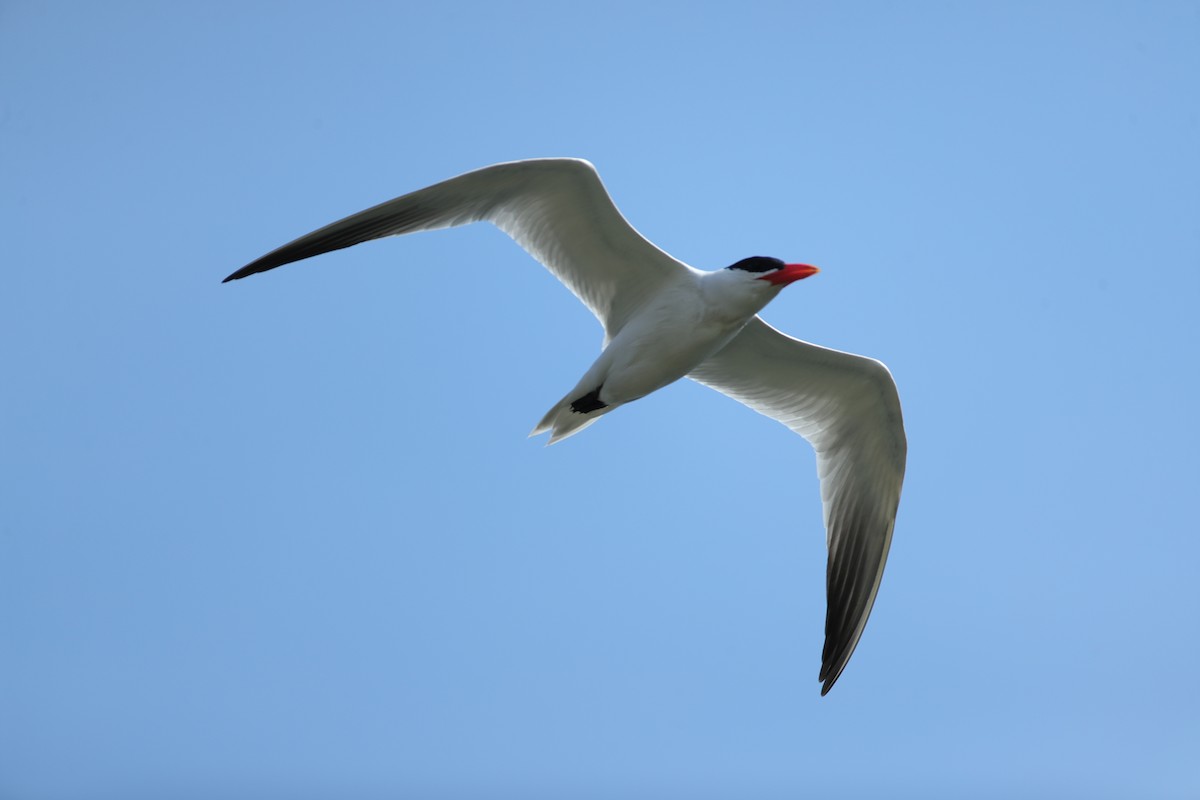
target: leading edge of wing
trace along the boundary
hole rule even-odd
[[[488,207],[494,204],[504,184],[495,178],[512,165],[529,162],[509,162],[471,171],[379,204],[331,223],[296,239],[270,252],[228,276],[222,282],[236,280],[294,262],[380,238],[474,222],[484,218]]]

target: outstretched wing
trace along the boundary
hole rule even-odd
[[[826,635],[820,675],[823,696],[829,691],[845,667],[860,638],[876,597],[890,546],[905,468],[906,442],[897,390],[888,370],[878,361],[812,345],[786,336],[756,317],[724,348],[701,364],[689,376],[788,426],[811,443],[817,454],[828,549]]]
[[[228,276],[225,281],[235,280],[279,266],[382,237],[486,221],[494,223],[543,264],[592,310],[612,338],[646,297],[666,282],[681,278],[689,269],[642,237],[618,212],[591,163],[576,159],[542,159],[503,163],[473,171],[406,195],[342,219],[275,250]]]

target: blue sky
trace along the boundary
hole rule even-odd
[[[0,172],[4,285],[0,298],[0,644],[0,795],[17,799],[246,797],[703,798],[1196,797],[1200,729],[1196,493],[1200,250],[1200,7],[1196,3],[520,4],[8,4],[0,8]],[[373,243],[226,286],[224,275],[296,236],[379,201],[491,162],[555,154],[589,158],[629,220],[668,252],[702,269],[761,253],[821,265],[821,275],[787,290],[763,315],[791,335],[885,360],[900,386],[911,452],[889,568],[863,641],[832,694],[819,698],[825,547],[813,458],[804,441],[723,397],[686,381],[627,407],[553,449],[524,435],[595,358],[601,331],[586,310],[504,235],[484,225]]]

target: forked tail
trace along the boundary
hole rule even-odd
[[[553,444],[582,430],[617,406],[607,404],[600,400],[599,395],[602,386],[580,396],[574,390],[551,408],[529,435],[532,437],[548,431],[552,434],[547,444]]]

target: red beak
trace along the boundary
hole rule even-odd
[[[762,276],[757,279],[767,281],[773,284],[783,286],[818,273],[819,269],[814,266],[803,264],[786,264],[782,269]]]

